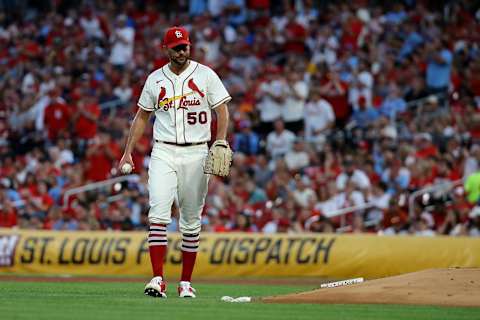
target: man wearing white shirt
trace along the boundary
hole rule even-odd
[[[304,143],[301,138],[297,138],[291,150],[285,154],[285,161],[287,166],[290,171],[298,171],[306,167],[310,164],[310,158],[308,153],[305,149]]]
[[[93,13],[92,9],[88,8],[81,17],[79,23],[80,21],[80,25],[86,34],[87,38],[94,38],[101,39],[105,36],[101,28],[101,26],[99,18]]]
[[[285,127],[292,132],[297,133],[303,130],[304,119],[304,110],[305,104],[308,94],[308,87],[306,83],[302,78],[302,74],[296,71],[287,72],[286,92],[286,98],[282,108],[282,117],[285,123]]]
[[[300,175],[296,175],[295,179],[296,187],[292,194],[294,200],[296,204],[302,208],[308,208],[313,201],[314,204],[317,200],[316,192],[311,188],[311,184],[310,180],[306,177],[301,177]]]
[[[293,144],[295,140],[295,135],[290,131],[285,129],[283,121],[281,119],[277,119],[274,124],[275,130],[267,135],[267,144],[266,146],[267,150],[273,159],[277,159],[283,156],[292,149]]]
[[[318,202],[315,206],[315,209],[321,211],[323,215],[327,217],[331,217],[335,212],[341,209],[352,207],[356,207],[365,204],[365,199],[363,193],[357,190],[356,189],[354,184],[350,182],[346,184],[344,189],[327,200],[322,202]]]
[[[132,89],[129,83],[130,80],[129,80],[128,76],[124,76],[119,86],[118,86],[113,90],[113,94],[118,98],[119,98],[122,103],[125,104],[129,102],[131,97],[132,97]]]
[[[284,80],[279,73],[281,71],[276,67],[269,67],[265,70],[267,77],[266,81],[261,84],[257,93],[257,98],[259,101],[256,107],[259,109],[260,115],[261,125],[259,130],[261,134],[267,134],[273,130],[273,122],[282,116],[282,106],[284,102],[284,93],[286,89],[286,85]]]
[[[332,107],[329,102],[322,98],[318,90],[314,90],[311,92],[310,101],[305,106],[304,114],[305,128],[305,135],[306,141],[315,145],[317,150],[321,150],[326,141],[326,137],[330,129],[334,126],[335,120],[335,115]]]
[[[113,43],[110,57],[110,61],[112,65],[119,66],[124,66],[130,62],[133,58],[134,44],[135,30],[131,27],[127,25],[127,17],[123,15],[119,16],[117,21],[118,25],[113,32],[111,38],[111,42]]]
[[[163,277],[163,268],[168,247],[167,226],[172,220],[172,204],[177,200],[179,211],[178,227],[182,234],[180,248],[182,260],[182,272],[178,288],[179,298],[195,298],[195,292],[190,283],[199,247],[202,216],[210,175],[205,172],[205,162],[209,151],[207,143],[211,140],[211,122],[213,110],[217,117],[217,126],[215,143],[222,143],[228,148],[226,140],[229,117],[227,104],[232,98],[217,74],[210,68],[190,59],[190,39],[188,31],[183,27],[174,27],[167,29],[162,44],[170,63],[148,74],[137,104],[138,109],[130,129],[123,155],[118,165],[119,169],[123,171],[123,166],[129,163],[130,171],[134,168],[132,153],[137,143],[142,136],[153,112],[155,116],[153,135],[154,142],[150,158],[148,174],[148,188],[150,209],[148,215],[149,226],[148,245],[153,276],[152,280],[145,286],[144,293],[148,296],[166,298],[166,284]]]
[[[361,190],[365,190],[369,188],[371,184],[368,177],[362,170],[355,168],[354,163],[352,157],[347,155],[344,160],[343,166],[344,168],[343,172],[337,177],[336,182],[337,189],[343,191],[346,187],[349,182],[353,183],[356,188]]]
[[[357,75],[350,88],[348,94],[348,98],[349,102],[352,106],[354,111],[358,110],[359,106],[358,104],[360,97],[364,97],[367,105],[372,105],[372,89],[369,85],[369,81],[367,76],[363,75],[364,76]]]

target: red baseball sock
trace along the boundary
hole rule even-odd
[[[196,259],[199,243],[199,233],[195,234],[182,234],[182,248],[181,246],[182,254],[182,270],[181,281],[186,281],[190,282],[192,275]]]
[[[167,250],[167,243],[166,226],[159,224],[151,224],[150,227],[148,237],[149,249],[151,264],[152,266],[153,276],[159,276],[163,277],[163,265]]]

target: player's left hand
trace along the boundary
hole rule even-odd
[[[230,169],[232,163],[233,153],[227,141],[225,140],[216,140],[211,147],[205,162],[204,173],[209,174],[213,174],[218,176],[225,177],[229,175]]]

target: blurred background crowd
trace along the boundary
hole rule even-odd
[[[149,127],[135,149],[136,175],[102,183],[97,182],[120,177],[116,169],[146,75],[167,62],[160,45],[164,30],[173,25],[184,25],[191,33],[193,59],[215,69],[233,97],[229,105],[232,120],[228,138],[235,152],[232,172],[228,180],[212,177],[202,221],[204,230],[218,232],[368,232],[380,234],[480,236],[480,144],[480,1],[366,1],[287,0],[71,1],[4,1],[0,3],[0,227],[64,230],[144,230],[147,224],[148,198],[145,181],[153,137]],[[174,206],[171,230],[177,229],[178,209]]]

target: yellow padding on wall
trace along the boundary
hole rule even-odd
[[[386,237],[371,235],[325,235],[321,234],[275,235],[228,233],[208,234],[204,232],[201,236],[200,250],[194,274],[195,277],[274,276],[318,276],[339,278],[360,276],[368,278],[375,278],[432,268],[457,267],[480,267],[480,239],[464,237]],[[151,272],[146,237],[148,232],[59,232],[0,229],[0,272],[28,274],[120,275],[142,275],[149,276]],[[177,234],[169,234],[169,246],[165,270],[168,279],[178,277],[181,271],[181,236]]]

